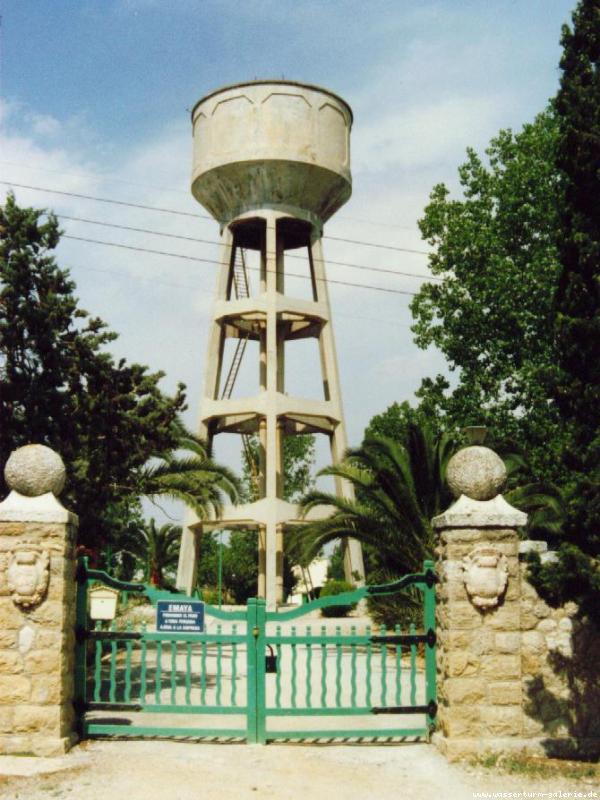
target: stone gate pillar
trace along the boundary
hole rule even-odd
[[[452,760],[491,751],[521,748],[524,744],[524,715],[522,704],[521,661],[521,587],[518,555],[519,541],[516,529],[526,523],[527,516],[508,504],[500,493],[506,479],[506,471],[502,460],[489,448],[472,445],[460,451],[448,463],[447,479],[456,501],[447,511],[434,519],[433,524],[439,535],[437,554],[437,572],[440,578],[437,611],[438,637],[439,730],[434,736],[435,744]]]
[[[73,689],[75,606],[74,551],[77,517],[65,509],[57,498],[64,485],[65,470],[61,457],[43,445],[28,445],[13,452],[6,465],[5,477],[11,493],[0,505],[0,754],[20,753],[48,756],[64,753],[76,739],[74,732]]]

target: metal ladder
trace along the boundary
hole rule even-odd
[[[233,285],[236,299],[245,299],[249,297],[249,284],[244,252],[241,248],[236,248],[233,269]],[[249,335],[247,332],[239,338],[221,395],[221,399],[230,399],[232,392],[237,378]]]
[[[233,269],[233,286],[236,299],[244,299],[250,297],[250,290],[244,250],[236,247]],[[249,332],[238,339],[231,363],[221,395],[221,399],[229,399],[232,394],[249,337]],[[258,466],[251,449],[251,437],[247,434],[242,434],[242,443],[245,457],[249,466],[251,481],[255,492],[258,498],[260,481]]]

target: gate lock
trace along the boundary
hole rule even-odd
[[[271,645],[266,645],[269,649],[269,654],[265,656],[265,673],[277,673],[278,666],[277,661],[277,657],[274,653]]]

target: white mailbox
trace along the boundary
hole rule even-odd
[[[96,586],[89,590],[90,604],[90,616],[92,620],[112,620],[115,618],[119,591],[109,587],[100,585]]]

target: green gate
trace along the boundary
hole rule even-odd
[[[422,573],[408,575],[390,584],[363,587],[341,595],[322,598],[291,610],[268,612],[263,600],[251,599],[244,610],[227,611],[205,604],[205,633],[158,633],[148,624],[101,627],[88,626],[88,588],[98,582],[132,595],[144,595],[154,606],[159,599],[184,602],[197,599],[158,590],[144,584],[119,582],[104,572],[89,569],[84,558],[78,566],[75,684],[75,704],[82,737],[117,736],[151,736],[243,739],[257,744],[275,740],[426,737],[436,722],[435,618],[435,576],[432,562],[426,561]],[[358,629],[351,618],[332,620],[312,618],[315,612],[329,606],[350,606],[370,596],[391,595],[414,585],[423,597],[423,630]]]

